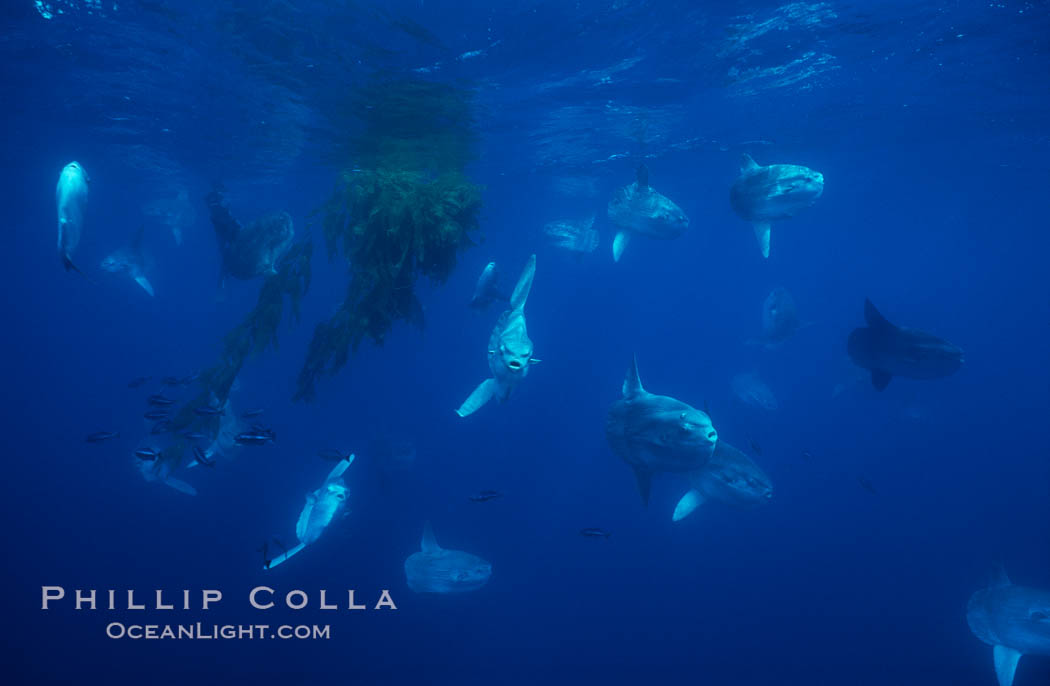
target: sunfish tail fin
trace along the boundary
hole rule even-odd
[[[473,413],[490,401],[496,395],[497,389],[497,381],[493,378],[488,378],[479,385],[462,404],[455,412],[461,417],[465,417]]]
[[[135,282],[141,286],[151,297],[155,295],[153,288],[151,284],[147,278],[143,275],[133,276]]]
[[[754,223],[753,226],[754,233],[759,245],[762,254],[764,258],[769,258],[770,247],[771,227],[769,223]]]
[[[299,542],[299,544],[270,560],[268,564],[264,565],[264,569],[271,569],[284,562],[298,553],[305,548],[305,544]]]
[[[622,255],[630,241],[631,234],[621,229],[614,238],[613,245],[612,247],[614,260],[616,262],[620,261]]]
[[[676,506],[671,519],[676,522],[688,516],[699,506],[704,503],[704,498],[700,492],[695,489],[690,489],[680,500]]]
[[[1001,645],[995,645],[993,651],[993,657],[996,674],[1000,686],[1012,686],[1018,662],[1022,654],[1018,650]]]
[[[510,298],[510,305],[511,309],[519,310],[524,308],[531,289],[536,267],[536,254],[530,256]]]

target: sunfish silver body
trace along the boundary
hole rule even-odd
[[[1012,686],[1019,658],[1024,655],[1050,656],[1050,590],[1035,589],[1013,585],[1003,570],[999,569],[991,586],[973,593],[967,607],[967,621],[974,635],[986,644],[993,646],[993,659],[999,686]]]
[[[704,467],[687,475],[691,488],[678,503],[672,517],[673,521],[679,521],[690,514],[703,503],[710,500],[732,505],[754,505],[767,502],[773,496],[773,486],[766,473],[745,454],[721,439],[717,444],[709,461]]]
[[[545,225],[543,231],[549,242],[554,246],[567,251],[580,254],[593,252],[597,248],[599,241],[599,233],[594,227],[595,218],[593,214],[589,218],[577,221],[564,220],[551,222]]]
[[[60,174],[56,190],[56,200],[58,227],[58,253],[66,270],[79,271],[73,262],[73,255],[80,241],[83,229],[84,211],[87,203],[89,178],[81,165],[74,161],[66,165]]]
[[[112,273],[125,273],[150,295],[154,297],[154,290],[145,273],[145,261],[141,246],[144,228],[140,227],[129,245],[107,256],[100,265],[103,270]]]
[[[648,169],[644,164],[637,169],[635,182],[620,189],[608,203],[607,212],[610,221],[617,227],[618,231],[614,238],[613,251],[614,261],[619,261],[632,236],[636,234],[655,239],[669,240],[677,238],[685,232],[689,225],[689,218],[675,203],[649,186]]]
[[[778,410],[779,404],[773,392],[755,372],[736,374],[731,381],[731,389],[735,395],[743,404],[769,411]]]
[[[532,284],[536,267],[536,255],[531,255],[510,298],[510,308],[502,313],[490,336],[488,347],[488,364],[492,376],[481,383],[455,412],[461,417],[468,416],[494,398],[504,402],[514,389],[527,375],[530,367],[540,361],[533,357],[533,344],[528,336],[524,309]]]
[[[269,561],[267,567],[271,569],[297,554],[307,546],[317,541],[323,532],[345,505],[348,494],[348,490],[341,477],[356,457],[352,454],[345,459],[339,462],[332,470],[321,487],[307,495],[305,505],[296,524],[296,534],[299,544]]]
[[[823,192],[824,180],[821,173],[800,165],[779,164],[760,166],[748,155],[744,153],[739,176],[730,190],[730,202],[733,209],[742,219],[751,222],[763,256],[769,258],[771,222],[793,217],[800,211],[813,205]]]
[[[648,504],[652,474],[659,472],[691,473],[706,466],[714,451],[719,437],[708,415],[675,398],[648,393],[642,386],[635,359],[622,386],[622,397],[613,404],[607,416],[606,436],[612,450],[634,470],[640,494],[644,503]]]
[[[762,335],[758,343],[768,348],[775,348],[792,338],[801,326],[798,316],[795,302],[790,293],[781,287],[776,287],[769,294],[763,303],[762,312]]]
[[[491,576],[492,570],[491,564],[481,558],[466,552],[441,548],[436,540],[429,522],[425,524],[420,551],[409,556],[405,562],[405,571],[407,584],[412,591],[422,593],[452,593],[476,590],[485,585]]]
[[[470,302],[471,307],[477,309],[485,309],[494,302],[501,301],[508,301],[509,297],[500,288],[500,272],[495,262],[489,262],[483,270],[476,284],[474,293]]]
[[[883,317],[869,300],[865,300],[864,312],[867,326],[852,331],[847,342],[847,352],[856,365],[870,371],[873,386],[879,391],[883,390],[894,376],[916,379],[936,379],[951,375],[961,367],[963,360],[963,350],[941,338],[919,330],[896,326]]]

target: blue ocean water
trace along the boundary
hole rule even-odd
[[[643,2],[262,2],[12,2],[0,18],[4,107],[5,307],[6,463],[1,504],[6,522],[3,641],[8,683],[450,683],[995,684],[991,652],[966,626],[966,602],[1000,562],[1016,583],[1050,589],[1050,376],[1046,201],[1050,172],[1050,6],[1045,2]],[[346,294],[346,264],[328,258],[310,214],[327,200],[340,170],[358,164],[352,142],[375,78],[442,83],[468,95],[477,155],[466,173],[483,188],[482,241],[463,252],[447,283],[418,283],[426,326],[396,323],[381,347],[365,341],[340,373],[320,381],[314,402],[291,400],[315,325],[330,316]],[[151,429],[140,417],[163,376],[189,376],[217,363],[225,334],[254,306],[263,280],[231,281],[217,298],[220,259],[203,197],[219,182],[242,220],[280,209],[293,215],[297,239],[314,241],[313,280],[299,322],[281,321],[278,346],[246,361],[231,402],[239,412],[258,406],[277,443],[243,448],[230,461],[180,472],[197,496],[145,481],[132,454]],[[648,507],[603,434],[633,355],[646,388],[708,410],[721,438],[749,452],[775,484],[771,502],[751,509],[708,503],[683,522],[670,521],[685,479],[657,475]],[[510,284],[532,253],[538,265],[526,312],[538,363],[508,400],[461,419],[453,411],[487,374],[486,345],[500,306],[479,313],[466,307],[483,266],[496,260]],[[963,368],[943,380],[895,379],[880,393],[846,355],[846,336],[862,323],[865,297],[895,324],[931,331],[965,350]],[[769,260],[727,200],[744,152],[761,164],[798,163],[823,172],[826,190],[814,206],[774,226]],[[636,239],[615,263],[606,204],[643,162],[653,185],[690,215],[690,229],[674,242]],[[264,570],[258,547],[292,543],[302,502],[332,468],[317,451],[354,450],[346,510],[315,544],[276,569]],[[404,559],[418,550],[425,520],[442,546],[469,551],[493,563],[491,581],[469,594],[417,595],[406,586]],[[109,623],[329,624],[328,640],[139,640],[106,638]],[[80,161],[92,179],[77,273],[65,273],[55,253],[55,182],[69,161]],[[191,589],[191,610],[73,610],[74,589],[135,590],[139,599]],[[775,351],[745,344],[760,334],[762,302],[777,285],[792,293],[805,327]],[[596,215],[599,248],[578,258],[549,245],[541,230],[547,222]],[[97,267],[144,225],[153,299],[126,277]],[[778,397],[774,412],[743,405],[730,390],[735,374],[756,372]],[[253,610],[247,593],[260,586],[310,594],[307,609]],[[1014,684],[1050,684],[1050,657],[1023,657]],[[347,588],[371,607],[388,588],[398,610],[346,611]],[[378,456],[392,443],[415,456],[389,471]],[[42,611],[42,586],[63,586],[68,598]],[[221,589],[222,603],[202,611],[200,590]],[[122,436],[97,445],[83,440],[97,430]],[[483,504],[468,498],[485,488],[503,495]],[[342,608],[319,610],[321,588]],[[584,527],[601,527],[609,538],[582,537]],[[166,390],[182,403],[192,391]]]

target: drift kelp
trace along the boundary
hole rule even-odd
[[[189,443],[182,437],[185,432],[199,431],[214,438],[218,437],[222,414],[204,415],[197,412],[198,408],[209,407],[225,408],[234,382],[248,358],[278,344],[277,331],[284,314],[286,296],[294,320],[299,321],[301,301],[309,288],[311,277],[312,243],[304,242],[291,247],[280,263],[277,273],[266,278],[261,288],[256,305],[244,319],[225,336],[222,356],[219,362],[200,375],[201,391],[180,409],[170,422],[170,430],[173,436],[181,436],[161,452],[161,461],[169,468],[183,466],[186,457],[192,457],[192,453],[186,449]]]
[[[458,252],[472,244],[470,233],[477,231],[482,190],[466,178],[462,169],[472,156],[473,138],[465,94],[446,86],[415,82],[371,87],[367,94],[371,107],[359,113],[366,123],[366,134],[355,144],[362,166],[342,172],[330,199],[319,211],[330,258],[341,254],[347,261],[350,279],[344,301],[332,317],[317,326],[298,380],[296,399],[312,399],[318,378],[338,372],[366,337],[381,346],[395,321],[402,320],[423,327],[423,311],[414,286],[421,275],[437,283],[445,282],[456,265]]]

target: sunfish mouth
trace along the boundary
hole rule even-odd
[[[516,360],[513,360],[508,363],[509,368],[516,371],[522,369],[522,363]]]

